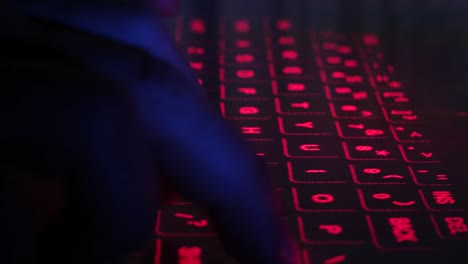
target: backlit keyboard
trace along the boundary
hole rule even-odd
[[[411,106],[411,102],[394,66],[388,62],[378,36],[370,33],[349,35],[327,30],[313,30],[300,27],[287,19],[222,19],[214,23],[198,18],[175,20],[172,28],[179,48],[185,54],[212,102],[227,120],[236,124],[239,130],[252,145],[269,170],[277,194],[281,197],[283,218],[300,243],[303,263],[362,263],[362,259],[385,260],[396,256],[408,260],[413,256],[428,256],[451,249],[468,248],[468,217],[455,189],[450,175],[444,168],[424,129],[425,119]],[[156,229],[157,239],[155,264],[203,264],[236,263],[225,256],[207,219],[196,205],[182,200],[159,211]]]

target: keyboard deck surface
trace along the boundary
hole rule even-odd
[[[432,256],[435,264],[438,255],[443,258],[463,253],[468,244],[468,216],[452,178],[457,176],[448,173],[428,135],[424,115],[413,108],[405,84],[399,79],[398,70],[387,59],[379,37],[371,33],[346,34],[333,31],[299,28],[289,19],[220,19],[216,24],[195,17],[177,19],[170,25],[178,46],[188,59],[211,101],[227,120],[235,124],[252,146],[267,168],[275,191],[282,201],[282,218],[300,244],[303,263],[352,263],[419,260]],[[200,208],[188,201],[181,200],[160,210],[156,227],[157,238],[155,264],[195,264],[236,263],[225,256],[206,217]]]

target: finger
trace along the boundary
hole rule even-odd
[[[196,88],[179,76],[176,71],[167,70],[147,81],[157,86],[134,89],[136,103],[139,107],[139,112],[146,127],[152,136],[153,143],[161,165],[169,172],[174,186],[189,198],[207,207],[213,214],[213,220],[221,237],[228,248],[244,263],[277,263],[280,241],[278,218],[274,210],[269,187],[264,180],[265,178],[250,150],[236,133],[226,125],[224,121],[206,102],[203,98],[197,96],[195,92]],[[253,261],[252,256],[256,256],[258,261]]]

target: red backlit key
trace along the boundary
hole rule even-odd
[[[273,87],[276,94],[281,95],[298,95],[298,94],[302,95],[321,94],[323,91],[323,85],[319,82],[314,81],[294,80],[274,80],[273,83]]]
[[[388,132],[387,125],[379,120],[380,121],[372,120],[365,120],[364,122],[343,120],[341,121],[335,121],[335,123],[339,136],[343,138],[359,138],[363,139],[380,138],[384,138],[388,137],[390,133]]]
[[[242,99],[240,100],[253,99],[268,98],[272,93],[270,84],[266,81],[261,81],[257,82],[226,82],[220,86],[221,94],[221,99]]]
[[[302,136],[293,137],[283,138],[282,141],[284,153],[285,157],[308,158],[336,158],[340,157],[341,153],[339,146],[334,138],[325,137],[313,137],[313,138]]]
[[[219,79],[229,81],[262,81],[269,80],[269,74],[266,65],[254,66],[249,65],[243,66],[240,64],[235,65],[237,66],[227,65],[224,70],[224,77],[222,73]]]
[[[372,188],[365,188],[357,189],[361,204],[364,210],[371,212],[402,211],[413,211],[422,208],[422,203],[417,191],[404,186],[399,186],[397,189],[393,186],[372,186]]]
[[[275,99],[276,107],[278,113],[287,115],[288,114],[319,114],[324,115],[329,111],[327,106],[320,97],[317,96],[301,97],[285,96],[281,97]]]
[[[410,103],[410,100],[404,91],[381,91],[377,93],[380,103],[385,106],[404,106]]]
[[[451,213],[440,213],[431,215],[431,218],[435,227],[435,229],[440,238],[447,240],[468,240],[468,215],[465,213],[449,212]]]
[[[329,161],[322,161],[319,163],[314,163],[307,160],[296,160],[287,162],[287,166],[289,178],[290,181],[297,184],[302,184],[335,183],[333,184],[345,183],[349,181],[349,173],[345,165],[335,160]]]
[[[330,185],[325,188],[321,185],[315,185],[299,186],[292,189],[293,200],[294,200],[296,210],[303,212],[351,212],[358,209],[358,199],[354,190],[348,186],[334,184],[336,185]]]
[[[324,116],[302,115],[296,115],[292,116],[283,116],[278,118],[279,128],[281,133],[287,135],[332,135],[336,134],[335,129],[329,117]]]
[[[277,125],[274,119],[268,120],[235,120],[235,124],[241,134],[247,139],[273,139],[277,133]]]
[[[455,190],[447,187],[434,187],[430,188],[426,188],[419,190],[419,191],[424,203],[429,210],[434,211],[464,211],[465,206],[462,201],[463,195],[459,195]]]
[[[361,63],[358,58],[359,57],[354,56],[339,54],[330,54],[326,55],[322,55],[322,62],[324,66],[324,67],[327,71],[340,70],[361,69],[362,69],[361,64]]]
[[[221,104],[221,109],[224,114],[226,118],[239,119],[271,119],[275,112],[274,107],[270,102],[264,101],[257,101],[259,100],[251,101],[236,101],[228,100]]]
[[[156,234],[160,236],[176,237],[185,236],[210,236],[214,234],[210,224],[210,220],[206,216],[204,212],[198,208],[192,205],[178,205],[174,206],[169,206],[159,211],[156,227]]]
[[[255,64],[265,65],[267,62],[266,53],[261,51],[249,52],[239,50],[233,51],[235,52],[229,51],[225,52],[224,55],[225,63],[229,65],[257,65]]]
[[[337,85],[368,85],[367,77],[366,76],[362,71],[354,70],[335,70],[333,71],[328,71],[327,74],[327,79],[329,83]]]
[[[434,151],[432,146],[427,143],[408,143],[406,144],[399,144],[399,148],[402,154],[403,159],[407,162],[412,163],[439,163],[440,161],[438,154]]]
[[[237,37],[229,39],[225,42],[225,51],[232,51],[244,53],[264,53],[266,49],[266,48],[263,41],[262,42],[258,42],[258,40],[253,40],[248,38],[242,37]]]
[[[426,134],[424,127],[415,125],[411,125],[404,124],[400,125],[393,125],[390,127],[394,136],[395,140],[396,140],[400,142],[422,142],[429,141],[429,139]]]
[[[332,114],[335,118],[342,119],[375,119],[380,117],[381,113],[377,106],[373,105],[366,104],[361,102],[339,102],[329,104],[330,110]]]
[[[395,213],[393,214],[375,214],[371,216],[367,216],[368,223],[373,240],[374,245],[380,250],[389,251],[422,250],[430,250],[432,247],[432,242],[436,241],[436,236],[432,225],[428,216],[420,214],[402,213]]]
[[[297,39],[297,36],[295,36],[288,34],[278,34],[274,36],[272,40],[273,42],[273,46],[278,47],[284,47],[295,48],[299,42]]]
[[[375,98],[371,90],[367,87],[360,85],[331,85],[325,87],[328,99],[336,101],[370,101],[373,103],[375,102]]]
[[[382,162],[375,161],[370,164],[366,162],[356,162],[349,165],[349,167],[352,176],[355,183],[368,185],[405,184],[411,182],[411,178],[409,174],[408,168],[404,165],[400,163],[395,162],[389,163],[388,161]]]
[[[388,122],[396,124],[406,124],[415,123],[419,121],[420,120],[420,116],[413,110],[408,107],[388,107],[384,109],[385,118],[386,118]]]
[[[220,243],[215,238],[202,238],[192,239],[187,238],[183,239],[157,239],[156,245],[155,264],[218,264],[220,263],[233,264],[237,263],[234,260],[228,257]]]
[[[302,47],[290,46],[273,46],[273,52],[274,62],[282,64],[283,63],[309,63],[315,59],[310,49]]]
[[[354,141],[343,142],[342,144],[345,154],[346,158],[350,160],[394,160],[398,159],[399,155],[398,149],[387,141],[379,140],[352,140]]]
[[[414,164],[409,166],[409,170],[414,180],[415,184],[422,186],[434,186],[447,185],[451,185],[451,174],[447,173],[446,168],[444,168],[438,164]]]
[[[279,63],[275,63],[275,74],[276,78],[280,79],[307,80],[318,80],[318,71],[315,65],[311,64],[298,63],[290,62],[283,62]]]
[[[368,236],[368,231],[366,221],[362,215],[353,213],[325,213],[323,214],[305,216],[299,216],[297,219],[300,234],[302,242],[313,245],[355,245],[364,244]]]

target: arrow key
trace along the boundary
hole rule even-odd
[[[412,163],[440,163],[440,158],[431,145],[427,143],[415,143],[413,144],[399,144],[399,148],[402,154],[403,159],[407,162]]]

